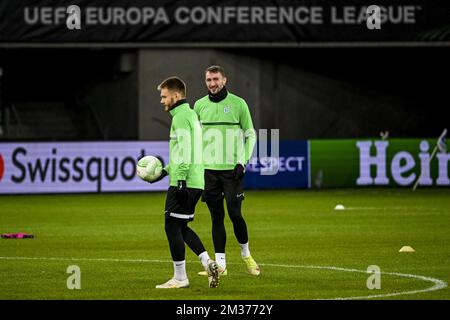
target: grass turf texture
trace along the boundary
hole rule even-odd
[[[0,196],[0,233],[23,232],[34,233],[35,239],[0,239],[0,257],[64,258],[69,260],[54,259],[21,260],[0,258],[0,299],[242,299],[319,299],[386,294],[397,292],[420,290],[432,287],[433,283],[411,278],[381,274],[381,290],[368,290],[365,283],[370,274],[297,267],[278,267],[269,264],[300,266],[331,266],[364,270],[370,265],[378,265],[382,272],[397,272],[437,278],[450,283],[450,198],[448,190],[420,189],[414,193],[405,189],[361,189],[357,190],[283,191],[247,191],[243,209],[249,230],[251,255],[261,264],[262,274],[258,277],[247,275],[230,221],[226,218],[228,276],[222,278],[220,288],[209,290],[206,278],[196,275],[201,268],[198,258],[186,247],[187,267],[191,288],[180,290],[157,290],[154,285],[166,282],[172,275],[173,269],[163,225],[164,193],[133,194],[13,196]],[[189,224],[201,237],[208,251],[213,254],[209,214],[205,203],[198,203],[195,221]],[[449,287],[437,291],[388,297],[386,299],[450,299]],[[78,265],[81,270],[81,290],[68,290],[65,283],[70,275],[65,272],[69,265]],[[416,253],[398,253],[402,245],[411,245]],[[335,204],[343,204],[348,210],[334,211]],[[117,261],[113,259],[145,261]]]

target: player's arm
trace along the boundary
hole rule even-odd
[[[244,154],[242,155],[240,160],[244,166],[248,163],[253,153],[254,148],[256,144],[256,133],[254,129],[251,115],[248,106],[244,100],[242,100],[242,105],[240,117],[240,125],[243,131],[245,139],[244,148]]]
[[[191,125],[188,119],[184,118],[174,118],[174,128],[176,133],[176,137],[178,149],[177,150],[176,161],[177,165],[175,170],[171,169],[173,170],[172,174],[176,176],[177,181],[185,181],[187,178],[191,162],[191,152],[192,148],[191,143],[192,143],[191,134],[192,134]]]
[[[194,105],[193,109],[195,113],[196,113],[199,120],[200,120],[200,103],[199,105],[198,100]]]

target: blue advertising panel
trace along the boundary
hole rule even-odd
[[[279,158],[275,155],[271,154],[270,147],[266,155],[261,155],[258,149],[258,154],[253,156],[246,168],[246,172],[244,180],[244,187],[247,189],[252,189],[305,188],[309,188],[309,168],[308,145],[308,141],[280,141],[279,148]]]

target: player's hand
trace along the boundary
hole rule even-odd
[[[235,180],[239,180],[243,178],[245,173],[245,168],[242,164],[238,163],[235,167],[233,171],[233,179]]]
[[[162,169],[161,175],[155,180],[151,182],[148,182],[152,184],[157,182],[161,180],[166,176],[168,175],[168,172],[164,169]]]
[[[176,197],[179,202],[183,203],[187,201],[188,199],[188,192],[186,182],[185,180],[178,180],[177,186]]]

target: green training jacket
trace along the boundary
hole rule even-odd
[[[172,122],[170,130],[169,163],[165,168],[169,175],[170,179],[170,186],[177,186],[178,180],[186,180],[186,184],[188,188],[204,189],[204,169],[202,161],[202,131],[200,123],[196,114],[190,107],[186,100],[180,100],[175,108],[169,111],[172,116]]]
[[[194,110],[198,116],[202,126],[203,132],[203,154],[204,168],[214,170],[232,170],[237,163],[241,163],[245,167],[252,155],[254,147],[256,143],[256,134],[254,129],[250,112],[247,104],[244,99],[229,92],[228,91],[226,97],[222,100],[218,102],[211,101],[208,95],[196,101],[194,105]]]

